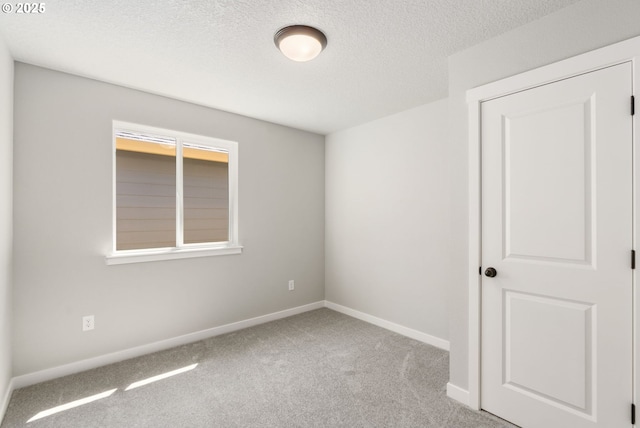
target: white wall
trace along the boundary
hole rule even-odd
[[[14,375],[17,376],[294,307],[324,299],[324,137],[244,117],[83,78],[18,63],[15,70],[14,231]],[[239,141],[239,225],[244,254],[111,266],[105,265],[104,255],[111,250],[112,126],[113,119]],[[95,331],[81,332],[81,316],[95,314]],[[289,293],[286,281],[296,279],[296,290]]]
[[[465,390],[468,385],[468,340],[467,329],[468,317],[467,268],[468,264],[467,231],[468,212],[467,205],[467,115],[465,93],[468,89],[602,47],[640,34],[640,3],[636,0],[585,0],[493,39],[449,57],[450,142],[451,176],[451,256],[454,269],[449,295],[450,351],[450,382]]]
[[[447,147],[447,100],[442,100],[326,136],[326,299],[330,301],[439,338],[448,339],[446,308],[446,290],[450,282],[451,267],[449,261],[449,193]]]
[[[12,185],[13,117],[13,78],[14,68],[13,61],[2,39],[0,38],[0,193],[0,422],[4,413],[5,397],[7,397],[9,383],[12,376],[12,348],[11,344],[12,330],[12,296],[12,247],[13,243],[12,234],[12,206],[13,194]]]

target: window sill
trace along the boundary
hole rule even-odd
[[[167,260],[202,257],[228,255],[238,254],[242,253],[242,246],[228,246],[217,248],[192,248],[170,249],[164,249],[157,251],[126,251],[116,252],[106,256],[105,261],[107,265],[111,265],[137,263]]]

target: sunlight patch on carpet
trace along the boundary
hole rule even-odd
[[[114,393],[118,389],[116,388],[105,392],[87,397],[77,400],[40,412],[28,420],[27,423],[38,420],[57,413],[71,409],[77,407],[108,397]]]
[[[139,381],[133,383],[128,386],[124,391],[128,391],[151,383],[189,371],[194,369],[198,364],[196,363],[191,365],[162,374],[158,375]]]

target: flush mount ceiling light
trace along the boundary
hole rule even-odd
[[[294,61],[303,62],[314,59],[327,46],[327,38],[322,32],[315,28],[302,25],[294,25],[285,27],[276,32],[274,39],[275,44],[285,56]]]

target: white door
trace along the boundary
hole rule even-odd
[[[630,109],[632,69],[628,62],[485,102],[482,107],[482,306],[481,371],[481,407],[522,427],[594,427],[611,428],[631,426],[630,410],[632,394],[632,122]],[[486,275],[488,267],[496,270],[495,276]]]

